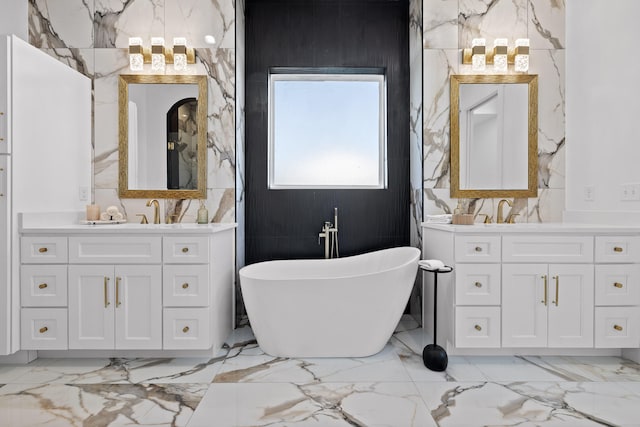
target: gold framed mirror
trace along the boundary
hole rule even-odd
[[[450,79],[450,108],[451,198],[537,197],[537,181],[538,75],[452,75]]]
[[[147,198],[202,199],[206,198],[207,165],[206,160],[207,136],[207,77],[203,75],[119,75],[119,186],[118,193],[120,198]]]

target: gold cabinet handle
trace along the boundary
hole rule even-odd
[[[476,246],[475,249],[476,252],[482,252],[482,247]]]
[[[189,332],[189,327],[187,326],[185,326],[182,330],[183,333],[185,333]]]
[[[44,289],[48,287],[49,286],[45,283],[42,283],[38,285],[39,290],[40,289]]]
[[[46,253],[48,250],[49,249],[45,247],[41,247],[37,250],[41,253]]]
[[[482,330],[481,326],[476,324],[474,327],[477,331],[481,331]]]
[[[182,250],[183,253],[185,253],[189,252],[189,248],[187,247],[183,247]]]
[[[616,282],[612,285],[617,288],[622,288],[623,286],[623,284],[618,282]]]
[[[48,327],[44,326],[45,327],[41,327],[39,330],[39,333],[43,334],[44,333],[48,331]]]
[[[121,304],[119,293],[119,290],[121,279],[120,277],[116,277],[116,307],[119,307]]]
[[[475,282],[475,287],[480,288],[482,287],[482,283],[480,282]]]
[[[555,301],[553,301],[557,308],[559,301],[559,276],[554,276],[553,279],[555,279],[556,283]]]
[[[104,289],[104,307],[107,308],[110,304],[110,302],[108,300],[108,282],[110,279],[110,278],[105,276],[104,279]]]
[[[623,327],[619,325],[617,325],[617,324],[612,327],[617,331],[622,331],[623,329]]]
[[[548,279],[547,275],[542,275],[544,276],[541,276],[544,281],[543,285],[544,287],[544,299],[540,302],[543,303],[546,307],[548,304]]]
[[[189,286],[189,284],[187,283],[183,283],[182,286],[183,289],[187,289]]]
[[[615,246],[613,249],[614,252],[623,252],[623,248],[618,246]]]

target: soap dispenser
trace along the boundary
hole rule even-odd
[[[197,212],[197,223],[200,224],[207,224],[208,222],[208,211],[204,203],[204,200],[200,200],[200,206]]]
[[[454,214],[457,215],[458,215],[462,214],[464,209],[462,205],[462,201],[463,200],[459,199],[456,207],[454,210]]]

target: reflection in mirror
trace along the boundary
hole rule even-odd
[[[198,198],[206,198],[206,98],[206,76],[154,75],[121,75],[120,80],[120,172],[119,197]]]
[[[536,197],[537,190],[537,76],[527,75],[484,75],[480,76],[451,76],[451,197]]]

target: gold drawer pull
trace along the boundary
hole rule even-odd
[[[108,283],[110,279],[110,278],[106,276],[105,275],[103,284],[104,302],[104,307],[107,308],[110,304],[110,302],[108,300]]]
[[[482,247],[476,246],[475,249],[476,252],[482,252]]]
[[[623,286],[623,284],[618,282],[616,282],[612,285],[617,288],[622,288]]]
[[[477,331],[481,331],[482,330],[481,326],[476,324],[474,327]]]
[[[475,287],[480,288],[482,287],[482,283],[480,282],[475,282]]]
[[[48,287],[49,286],[45,283],[42,283],[38,285],[39,290],[40,289],[44,289]]]
[[[48,331],[48,327],[45,326],[39,329],[39,333],[43,334],[44,333]]]
[[[185,253],[189,252],[189,248],[187,247],[183,247],[182,250],[183,253]]]
[[[189,284],[187,283],[183,283],[182,286],[183,289],[187,289],[189,286]]]
[[[613,328],[618,331],[622,331],[623,329],[623,327],[619,325],[614,325]]]
[[[48,248],[44,247],[42,247],[37,250],[41,253],[46,253],[48,250]]]
[[[623,248],[621,247],[615,246],[613,249],[614,252],[623,252]]]
[[[189,327],[187,326],[185,326],[182,330],[183,333],[188,333],[189,331]]]

